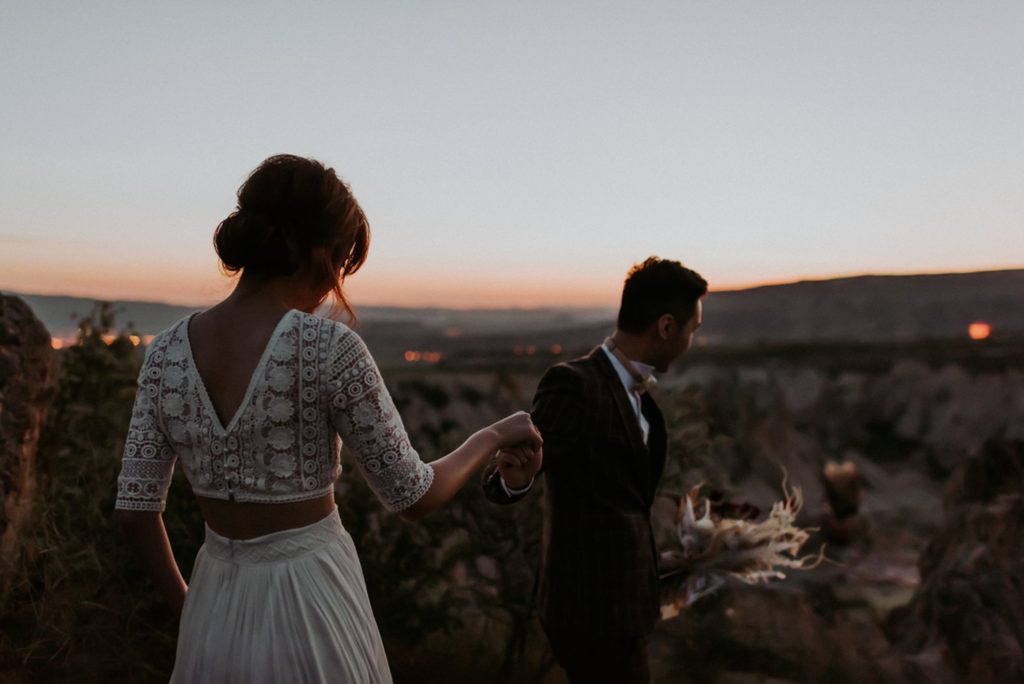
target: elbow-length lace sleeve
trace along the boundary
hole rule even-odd
[[[412,505],[430,489],[434,475],[433,468],[422,461],[411,445],[400,416],[383,381],[378,368],[362,339],[346,327],[340,325],[330,347],[329,360],[326,368],[328,389],[330,393],[332,422],[342,440],[352,451],[359,469],[378,498],[390,511],[401,511]]]
[[[118,487],[115,510],[154,511],[163,512],[175,462],[175,455],[160,424],[157,407],[160,379],[160,368],[151,363],[151,346],[140,371],[136,396],[122,459],[122,466],[118,479]]]

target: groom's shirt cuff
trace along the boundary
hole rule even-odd
[[[499,480],[502,488],[506,495],[510,497],[520,496],[528,492],[531,488],[535,478],[531,478],[530,482],[522,488],[516,489],[511,488],[506,482],[503,477],[499,474]]]

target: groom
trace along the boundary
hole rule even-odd
[[[694,332],[700,327],[707,283],[701,276],[677,262],[652,257],[632,268],[624,285],[615,333],[586,356],[552,366],[543,376],[534,399],[532,418],[544,437],[542,471],[547,474],[544,503],[544,529],[539,586],[541,620],[555,656],[571,682],[649,682],[647,638],[660,616],[657,554],[649,515],[666,456],[665,420],[647,390],[654,382],[653,371],[663,372],[690,347]],[[501,452],[484,473],[484,490],[494,503],[511,503],[524,497],[532,484],[530,458]]]

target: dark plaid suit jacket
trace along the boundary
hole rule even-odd
[[[601,346],[588,355],[551,367],[544,375],[535,394],[532,416],[544,439],[545,508],[538,595],[544,629],[608,635],[636,636],[649,633],[659,618],[659,590],[656,552],[649,514],[665,460],[666,436],[664,418],[649,395],[644,395],[644,414],[650,424],[649,442],[645,446],[638,421],[620,378]],[[502,488],[493,461],[484,472],[484,487],[489,500],[509,504],[522,497],[509,497]]]

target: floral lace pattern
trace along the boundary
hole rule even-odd
[[[361,338],[342,324],[292,310],[279,321],[256,368],[242,403],[226,426],[222,425],[192,358],[187,317],[154,339],[144,360],[118,482],[117,509],[163,511],[175,459],[179,461],[196,495],[237,501],[284,502],[314,498],[330,491],[341,472],[339,435],[355,454],[356,463],[381,501],[392,511],[409,507],[430,488],[434,470],[422,461],[412,446],[376,365]]]
[[[433,479],[433,469],[423,463],[411,445],[400,416],[372,357],[362,340],[348,329],[339,326],[328,358],[326,372],[331,400],[331,414],[334,427],[355,454],[357,463],[377,497],[394,510],[401,510],[411,505],[429,489]]]

